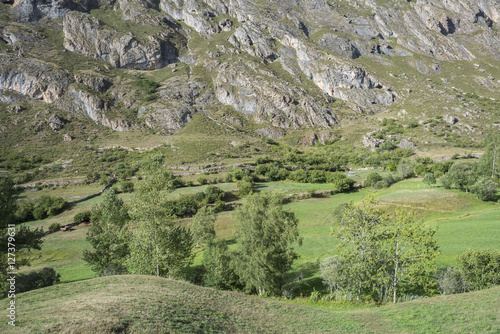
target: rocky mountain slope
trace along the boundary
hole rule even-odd
[[[24,112],[2,113],[2,132],[17,131],[36,132],[36,127],[18,129],[15,125],[43,110],[51,117],[63,119],[55,131],[60,131],[66,123],[88,118],[115,131],[149,128],[158,133],[168,135],[182,129],[196,113],[202,113],[228,127],[241,128],[261,136],[278,138],[311,128],[314,133],[309,143],[342,137],[351,133],[364,134],[364,145],[375,147],[388,138],[380,134],[380,119],[393,117],[406,128],[398,140],[458,144],[465,135],[470,142],[479,141],[485,134],[499,131],[500,43],[498,25],[500,18],[500,1],[490,0],[275,0],[271,1],[245,0],[0,0],[0,102],[4,109],[21,108]]]

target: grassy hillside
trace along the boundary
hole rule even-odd
[[[183,282],[147,276],[127,276],[106,277],[54,286],[25,293],[18,296],[16,301],[18,321],[18,327],[14,330],[3,320],[0,324],[0,332],[5,333],[160,333],[443,333],[498,333],[500,329],[500,314],[499,310],[500,288],[465,294],[433,298],[376,308],[353,310],[340,304],[330,303],[328,307],[321,304],[307,303],[300,305],[296,303],[265,299],[232,292],[224,292],[196,286]],[[8,300],[0,300],[0,307],[5,310]]]

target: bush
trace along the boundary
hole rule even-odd
[[[318,291],[313,287],[313,289],[310,295],[310,301],[314,303],[318,302],[321,298],[321,293]]]
[[[60,223],[51,223],[53,224],[49,225],[48,229],[50,230],[57,231],[60,229],[61,225]]]
[[[130,181],[126,181],[121,183],[121,191],[124,193],[130,193],[134,192],[134,183]]]
[[[309,182],[309,178],[308,171],[307,171],[303,169],[298,169],[296,170],[289,175],[290,179],[301,183],[307,183]]]
[[[75,215],[73,219],[73,221],[79,223],[86,222],[90,222],[91,212],[90,210],[85,210],[87,211],[80,212]]]
[[[350,190],[354,187],[355,183],[354,179],[348,178],[345,174],[337,172],[336,172],[331,174],[330,178],[333,185],[335,187],[338,192],[346,192]]]
[[[233,257],[224,240],[215,240],[210,242],[203,255],[203,276],[202,281],[204,286],[210,287],[222,290],[238,290],[242,288],[239,278],[235,272]]]
[[[37,200],[33,203],[22,203],[19,207],[16,212],[16,218],[18,222],[28,221],[33,219],[38,220],[44,219],[48,217],[57,215],[65,209],[68,203],[63,199],[59,197],[52,197],[47,195],[43,195]]]
[[[27,274],[19,274],[16,279],[16,288],[17,292],[24,292],[32,290],[39,288],[50,286],[60,281],[60,274],[57,274],[53,268],[46,267],[39,271],[34,271]]]
[[[373,186],[378,182],[383,180],[383,178],[376,172],[371,172],[367,177],[364,183],[364,187],[368,187]]]
[[[208,183],[208,180],[205,178],[201,177],[197,179],[197,180],[199,184],[200,185],[204,185]]]
[[[204,194],[204,199],[205,204],[212,204],[220,200],[224,197],[224,191],[219,188],[215,186],[210,185],[205,189]]]
[[[498,186],[495,182],[488,178],[482,178],[474,184],[471,188],[471,192],[477,196],[480,200],[485,201],[496,201],[497,197],[497,190]]]
[[[443,295],[447,295],[466,292],[463,276],[461,274],[459,269],[455,268],[447,267],[438,272],[437,278],[437,282],[439,290]]]
[[[16,221],[19,222],[24,222],[29,221],[34,219],[33,215],[34,203],[32,202],[23,202],[19,204],[15,213]]]
[[[423,182],[430,186],[433,185],[435,185],[437,181],[436,180],[434,173],[428,173],[424,175]]]
[[[172,201],[173,203],[174,208],[174,212],[178,217],[191,216],[197,213],[198,208],[200,207],[200,203],[196,200],[195,196],[190,194],[182,194],[176,201]]]
[[[487,249],[481,250],[475,250],[469,249],[457,258],[458,266],[463,276],[466,287],[468,291],[480,290],[492,287],[495,285],[500,284],[500,250]]]
[[[384,180],[380,180],[382,181],[378,181],[373,187],[376,189],[381,189],[388,188],[389,186],[389,184]]]
[[[249,181],[242,180],[237,182],[237,187],[240,195],[242,196],[246,196],[252,194],[254,191],[254,187],[253,183]]]

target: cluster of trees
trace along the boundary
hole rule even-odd
[[[24,222],[34,220],[39,220],[44,219],[48,217],[54,216],[60,213],[65,210],[67,206],[67,202],[62,198],[58,197],[54,197],[47,195],[43,195],[35,201],[30,201],[22,202],[19,206],[18,204],[15,212],[16,222]]]
[[[262,180],[273,181],[289,180],[301,183],[332,183],[338,192],[345,192],[350,190],[355,186],[355,181],[347,177],[344,173],[338,172],[333,172],[320,169],[310,169],[287,167],[275,162],[271,163],[258,164],[254,171],[248,170],[234,170],[228,173],[227,181],[237,180],[238,189],[243,196],[253,193],[253,182]],[[259,163],[259,158],[256,162]]]
[[[363,296],[369,296],[380,303],[391,300],[395,303],[400,297],[410,294],[428,294],[434,283],[433,272],[433,263],[438,254],[438,246],[433,238],[435,231],[424,227],[421,221],[417,220],[412,213],[398,208],[392,217],[388,216],[385,212],[377,208],[377,202],[370,196],[358,204],[347,203],[339,207],[336,211],[336,229],[334,233],[339,241],[339,254],[321,261],[320,271],[323,281],[330,289],[331,297],[349,294],[359,299]]]
[[[299,241],[298,222],[293,213],[283,210],[283,197],[278,194],[252,194],[245,203],[235,211],[235,216],[239,223],[235,230],[236,250],[230,251],[226,242],[216,239],[214,225],[216,218],[216,208],[205,205],[201,207],[194,216],[188,229],[177,224],[169,209],[167,195],[174,189],[169,174],[163,170],[161,156],[153,159],[145,168],[134,197],[128,209],[114,191],[108,190],[100,204],[93,207],[91,215],[91,224],[87,237],[93,247],[92,251],[85,251],[84,258],[98,275],[129,273],[153,275],[172,278],[184,277],[193,259],[193,247],[205,244],[206,248],[202,267],[198,269],[196,279],[199,283],[221,289],[237,289],[253,293],[277,295],[281,291],[286,273],[297,256],[291,247],[293,243]]]

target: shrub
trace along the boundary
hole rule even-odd
[[[383,180],[383,178],[376,172],[371,172],[367,177],[364,183],[364,186],[367,187],[373,186],[378,182]]]
[[[389,185],[386,180],[383,180],[379,181],[372,186],[376,189],[381,189],[388,188],[389,186]]]
[[[173,203],[175,216],[176,215],[180,217],[186,216],[190,216],[196,214],[200,204],[196,199],[194,195],[188,194],[182,194],[176,201],[172,201]]]
[[[45,218],[56,215],[63,211],[67,207],[67,202],[63,199],[59,197],[52,197],[47,195],[43,195],[33,204],[23,206],[20,212],[16,212],[16,216],[18,215],[19,219],[29,219],[33,218],[37,220],[45,219]],[[32,210],[30,215],[29,212],[30,208]]]
[[[61,225],[60,223],[55,223],[57,222],[53,223],[51,225],[50,224],[48,228],[49,230],[58,231],[60,229]]]
[[[35,271],[25,274],[19,274],[16,279],[16,288],[17,292],[24,292],[32,290],[39,288],[50,286],[60,281],[60,274],[56,273],[54,269],[46,267],[39,271]]]
[[[413,168],[414,163],[413,161],[402,159],[399,163],[397,168],[400,173],[401,173],[401,177],[404,179],[412,177],[414,174],[414,166]]]
[[[134,183],[130,181],[126,181],[121,183],[121,191],[124,193],[130,193],[134,192]]]
[[[90,210],[85,210],[87,211],[80,212],[75,215],[73,219],[73,221],[79,223],[86,222],[90,222],[91,212]]]
[[[309,181],[309,176],[307,171],[303,169],[298,169],[296,170],[290,174],[290,179],[302,183],[308,183]]]
[[[34,219],[33,215],[34,203],[30,202],[23,202],[19,204],[15,213],[16,221],[20,222],[24,222],[29,221]]]
[[[482,178],[474,184],[471,188],[471,192],[478,196],[479,199],[485,201],[496,201],[497,197],[497,190],[498,186],[495,182],[488,178]]]
[[[464,278],[464,282],[466,286],[467,290],[471,291],[489,288],[500,283],[500,250],[487,249],[481,250],[474,250],[470,249],[457,257],[458,266]]]
[[[308,198],[312,198],[316,196],[315,195],[316,189],[314,188],[308,188],[307,191],[307,196]]]
[[[318,302],[321,298],[321,293],[318,291],[313,287],[313,289],[310,295],[310,301],[314,303]]]
[[[224,191],[219,188],[215,186],[210,185],[205,189],[204,194],[204,200],[206,204],[212,204],[220,200],[224,197]]]
[[[336,172],[331,174],[330,178],[333,185],[339,193],[340,192],[345,192],[350,190],[354,187],[355,183],[354,179],[348,178],[345,174],[337,172]]]
[[[439,290],[443,295],[447,295],[466,292],[466,290],[463,277],[460,272],[458,268],[447,267],[438,272],[437,278],[437,282]]]
[[[430,186],[436,184],[437,181],[436,180],[434,173],[428,173],[424,175],[423,182]]]
[[[254,186],[252,182],[243,180],[241,180],[237,182],[237,187],[240,195],[242,196],[246,196],[252,194],[254,191]]]
[[[232,254],[229,250],[227,244],[222,240],[215,240],[210,242],[203,255],[203,276],[202,281],[204,286],[210,287],[222,290],[238,290],[242,288],[241,284],[234,268],[234,260]]]
[[[197,179],[197,180],[200,185],[204,185],[208,183],[208,180],[205,178],[201,177]]]

